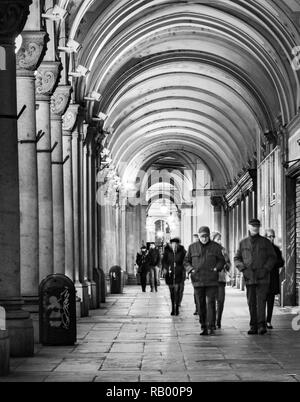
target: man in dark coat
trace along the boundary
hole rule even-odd
[[[242,272],[245,280],[247,297],[250,315],[250,328],[248,335],[257,334],[263,335],[267,332],[266,325],[266,303],[270,280],[270,273],[276,263],[277,257],[271,242],[267,239],[259,235],[260,227],[260,221],[257,219],[251,219],[248,226],[249,230],[249,236],[241,241],[234,259],[235,265],[238,270]]]
[[[225,260],[222,251],[222,247],[218,244],[210,240],[210,229],[204,226],[199,229],[199,241],[190,245],[185,260],[185,266],[187,274],[191,274],[191,278],[194,289],[194,293],[197,306],[197,310],[199,313],[199,319],[202,330],[201,335],[210,335],[214,333],[213,329],[214,325],[214,312],[218,287],[218,274],[223,268],[225,264]]]
[[[158,277],[158,273],[157,266],[159,265],[160,259],[160,254],[158,248],[156,247],[154,242],[151,242],[149,247],[148,258],[149,263],[150,279],[151,292],[156,291],[157,293]]]
[[[185,248],[180,244],[180,238],[174,238],[170,240],[170,244],[165,247],[164,253],[162,261],[162,267],[165,278],[166,283],[169,287],[172,307],[171,315],[179,315],[179,308],[182,296],[185,277],[185,270],[183,265],[186,252]]]
[[[269,239],[273,245],[273,247],[277,256],[277,260],[276,263],[271,271],[270,276],[270,281],[269,290],[267,296],[267,329],[274,329],[271,323],[273,311],[274,306],[275,296],[280,293],[280,281],[279,270],[283,267],[285,263],[280,250],[279,247],[274,244],[275,235],[275,231],[272,229],[267,229],[265,233],[265,237]]]
[[[141,248],[141,252],[137,254],[136,260],[136,264],[139,266],[138,271],[140,275],[142,291],[146,293],[147,276],[150,271],[149,264],[149,258],[146,246],[142,246]]]

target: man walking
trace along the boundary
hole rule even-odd
[[[267,229],[265,235],[271,242],[273,246],[275,252],[277,256],[277,260],[270,274],[270,283],[268,292],[267,297],[267,329],[274,329],[271,323],[272,319],[274,304],[275,299],[275,295],[280,294],[280,270],[284,265],[284,260],[281,251],[278,246],[274,244],[275,235],[275,231],[272,229]]]
[[[250,328],[248,335],[257,334],[263,335],[267,332],[266,325],[266,303],[270,280],[270,273],[276,263],[277,257],[271,242],[267,239],[259,234],[260,228],[260,221],[257,219],[251,219],[248,226],[249,232],[249,236],[241,241],[234,259],[235,265],[238,270],[242,272],[245,280],[247,297],[250,315]]]
[[[154,242],[151,242],[149,248],[149,260],[150,280],[151,292],[156,291],[157,293],[158,279],[158,272],[157,267],[160,261],[160,256],[159,251],[156,247]]]
[[[137,253],[136,260],[136,264],[139,266],[138,271],[140,275],[141,285],[143,293],[144,292],[146,292],[147,278],[147,276],[149,272],[149,258],[146,246],[143,245],[141,248],[141,252]]]
[[[200,335],[212,335],[214,332],[214,312],[216,300],[216,296],[218,291],[218,274],[223,268],[225,264],[225,260],[222,251],[222,247],[218,244],[210,240],[210,229],[204,226],[199,229],[199,241],[190,245],[185,260],[185,266],[187,274],[191,274],[191,278],[194,289],[194,294],[199,315],[199,320],[201,325],[202,331]]]

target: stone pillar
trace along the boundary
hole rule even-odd
[[[79,282],[76,283],[76,288],[79,296],[82,300],[81,307],[81,316],[88,316],[89,312],[89,284],[87,278],[87,273],[84,261],[85,256],[84,251],[84,212],[85,208],[84,201],[84,151],[85,153],[84,144],[85,133],[83,132],[83,128],[80,129],[82,130],[77,139],[78,147],[78,156],[77,160],[78,172],[78,180],[76,180],[76,172],[73,176],[75,177],[75,181],[73,182],[74,190],[77,194],[77,199],[76,206],[74,202],[74,229],[76,233],[76,219],[78,219],[78,235],[79,251],[78,255],[79,259]],[[74,152],[74,156],[73,160],[75,160],[76,155]],[[74,239],[76,242],[76,234],[75,235]],[[76,215],[76,207],[78,212]],[[75,147],[74,145],[73,151]]]
[[[24,309],[30,311],[34,326],[34,338],[37,343],[39,338],[38,327],[38,290],[39,286],[38,243],[38,189],[37,166],[37,152],[36,143],[38,139],[36,130],[35,103],[35,77],[34,72],[38,66],[44,49],[46,33],[42,32],[23,31],[22,36],[23,40],[22,45],[17,55],[17,101],[18,111],[26,104],[26,108],[18,120],[18,142],[20,202],[20,212],[21,216],[20,227],[20,258],[21,280],[21,293],[25,303]]]
[[[64,203],[64,211],[65,243],[65,274],[75,282],[75,270],[74,255],[75,251],[74,244],[74,214],[73,191],[73,171],[72,164],[73,160],[72,155],[72,131],[76,123],[79,105],[74,104],[70,104],[63,118],[63,159],[65,162],[63,166]]]
[[[87,245],[88,261],[88,279],[90,283],[91,288],[91,303],[90,307],[93,309],[97,308],[97,287],[95,282],[93,279],[93,270],[95,266],[95,262],[93,249],[94,245],[94,229],[96,216],[95,213],[95,205],[96,197],[95,192],[96,178],[94,172],[95,163],[94,154],[93,139],[89,146],[89,151],[87,157],[87,201],[88,215],[87,219],[88,241]]]
[[[222,203],[223,205],[222,197],[214,196],[212,196],[211,199],[211,205],[213,206],[214,220],[214,231],[220,232],[221,234],[222,230]]]
[[[38,288],[39,284],[38,265],[38,201],[37,160],[36,145],[37,137],[35,111],[35,79],[34,72],[38,66],[43,52],[46,34],[45,32],[38,32],[24,31],[22,34],[23,41],[20,49],[17,54],[17,101],[18,111],[26,104],[26,108],[18,120],[19,166],[20,208],[21,217],[20,226],[20,256],[21,278],[21,293],[26,304],[35,304],[34,312],[38,312]]]
[[[53,215],[52,192],[51,145],[50,120],[50,97],[59,77],[59,72],[62,66],[57,62],[43,62],[37,71],[36,80],[36,131],[43,131],[43,136],[37,144],[38,185],[38,207],[39,213],[38,217],[39,225],[39,283],[48,275],[53,273]]]
[[[22,31],[29,11],[30,0],[0,0],[0,44],[2,51],[1,59],[0,86],[1,90],[0,103],[0,195],[0,248],[1,252],[0,265],[0,305],[6,309],[6,324],[10,339],[10,355],[15,356],[32,356],[34,351],[34,342],[33,327],[29,312],[22,310],[23,302],[21,297],[20,250],[20,210],[19,187],[18,150],[17,125],[16,72],[15,37]]]
[[[63,158],[62,133],[62,116],[67,109],[70,96],[71,86],[58,86],[52,96],[50,109],[51,111],[50,117],[51,121],[51,145],[52,147],[57,144],[51,155],[52,157],[52,182],[53,204],[53,269],[54,273],[58,273],[65,274],[65,241],[64,218],[64,196],[63,173],[63,166],[64,162]]]

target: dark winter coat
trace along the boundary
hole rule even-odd
[[[154,267],[159,265],[160,259],[160,254],[158,249],[156,248],[151,249],[150,247],[148,254],[148,257],[149,265]]]
[[[165,248],[162,261],[162,269],[166,271],[165,280],[167,285],[171,285],[180,283],[184,282],[185,278],[184,260],[186,253],[186,251],[184,247],[179,244],[176,251],[174,255],[173,248],[168,245]],[[175,264],[175,269],[173,268]]]
[[[223,268],[225,264],[225,260],[222,251],[222,247],[218,243],[211,241],[204,245],[199,241],[190,245],[187,253],[185,259],[184,265],[188,274],[191,273],[191,277],[192,283],[194,287],[214,286],[218,286],[219,273]]]
[[[149,256],[148,252],[144,253],[137,253],[136,262],[139,268],[139,272],[144,272],[149,271],[150,267],[149,262]]]
[[[270,284],[270,273],[276,263],[277,257],[272,244],[268,239],[259,235],[254,236],[250,236],[242,240],[239,245],[237,252],[234,258],[235,265],[238,270],[243,273],[246,285],[261,284]]]
[[[270,274],[270,283],[269,292],[276,295],[280,293],[280,284],[279,269],[284,266],[284,262],[285,263],[280,250],[277,246],[273,244],[273,247],[277,256],[277,260]]]

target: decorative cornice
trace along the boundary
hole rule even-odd
[[[29,7],[33,0],[0,0],[0,32],[1,44],[6,43],[13,44],[15,38],[23,29],[29,14]]]
[[[62,68],[61,62],[52,62],[42,62],[37,71],[36,78],[36,92],[37,100],[39,100],[39,96],[43,98],[43,97],[47,97],[51,96],[58,81],[60,76],[60,72]]]
[[[51,112],[51,118],[60,118],[64,115],[69,104],[72,87],[68,85],[65,85],[61,86],[57,86],[57,87],[51,98],[50,108]]]
[[[252,191],[256,191],[257,181],[257,170],[255,169],[249,169],[236,183],[236,184],[230,191],[226,193],[225,198],[228,203],[229,207],[231,207],[243,198],[248,193]]]
[[[66,112],[63,116],[63,131],[70,135],[76,123],[78,115],[78,112],[80,105],[76,104],[70,104]]]
[[[41,31],[22,31],[22,38],[23,38],[21,47],[18,52],[16,56],[16,66],[17,70],[24,70],[35,71],[38,67],[42,60],[46,49],[46,41],[48,41],[48,33]]]

